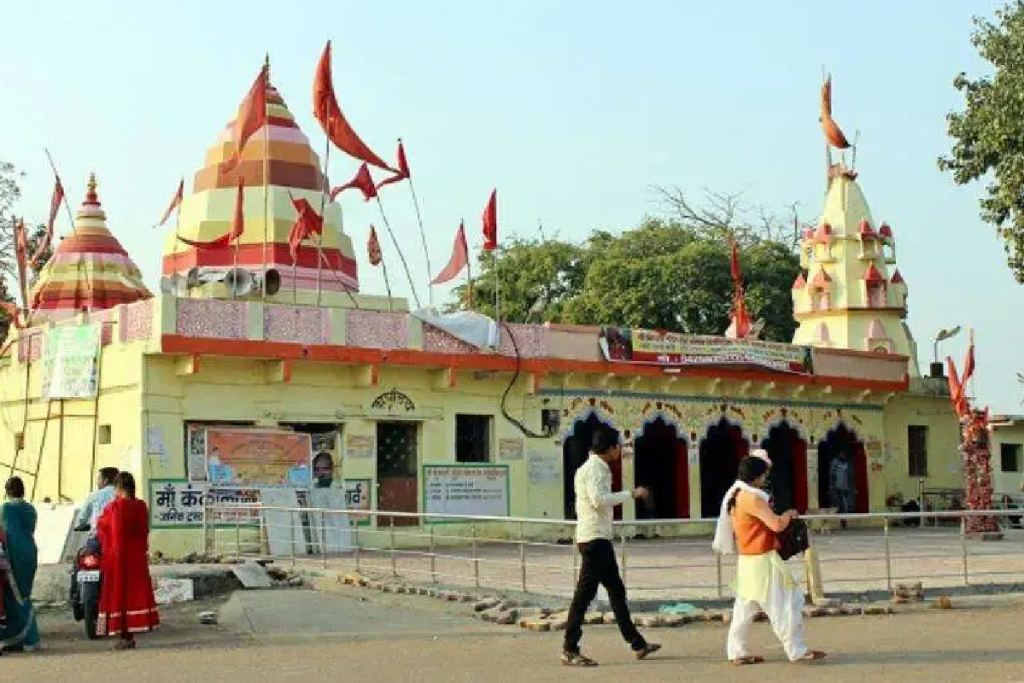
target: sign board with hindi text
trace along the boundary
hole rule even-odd
[[[195,528],[203,525],[206,506],[221,504],[229,506],[238,505],[238,510],[217,510],[217,520],[210,520],[217,524],[251,526],[259,526],[259,513],[255,506],[260,503],[260,493],[256,490],[210,488],[205,484],[181,480],[153,479],[150,483],[149,507],[151,528]],[[253,510],[245,509],[245,506],[254,506]]]
[[[77,325],[73,324],[58,325],[47,331],[44,353],[42,393],[44,399],[62,399],[93,398],[97,395],[98,359],[102,329],[99,323]]]
[[[429,464],[423,466],[423,512],[428,513],[481,516],[506,516],[510,515],[509,470],[508,465],[474,464]],[[436,520],[442,522],[449,520]]]
[[[600,332],[599,345],[603,355],[608,362],[670,366],[757,366],[781,372],[813,374],[811,347],[749,339],[732,339],[714,336],[695,335],[640,329],[605,327]]]

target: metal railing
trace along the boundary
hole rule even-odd
[[[578,570],[578,556],[570,540],[576,523],[564,520],[369,511],[350,512],[338,510],[229,504],[206,507],[204,538],[207,555],[267,558],[315,568],[359,572],[369,577],[470,589],[566,596],[572,593]],[[1011,529],[1007,518],[1020,516],[1019,510],[806,515],[827,593],[858,594],[893,590],[898,583],[921,581],[929,589],[1024,583],[1024,532]],[[715,520],[627,520],[615,523],[615,542],[620,568],[634,600],[713,600],[729,598],[735,573],[735,556],[719,556],[710,549],[710,535]],[[998,543],[966,533],[967,517],[990,516],[999,520],[1005,536]],[[925,520],[937,517],[959,522],[959,527],[927,527]],[[803,579],[803,562],[794,558],[790,564],[798,578]],[[841,520],[849,523],[849,529],[839,530]]]

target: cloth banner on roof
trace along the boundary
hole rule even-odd
[[[464,311],[447,314],[440,314],[436,309],[426,308],[411,313],[414,317],[444,331],[462,341],[479,349],[497,346],[499,341],[499,328],[497,323],[492,319],[482,314],[471,311]]]
[[[101,332],[101,325],[97,323],[79,325],[69,324],[57,326],[47,332],[44,354],[44,372],[42,392],[45,399],[60,399],[93,398],[97,395],[98,360]]]
[[[673,366],[713,365],[720,366],[758,366],[778,371],[812,375],[812,359],[810,347],[756,340],[734,339],[712,336],[690,335],[650,330],[606,327],[601,330],[599,344],[604,358],[611,362]]]

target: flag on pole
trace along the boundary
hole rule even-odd
[[[465,233],[464,224],[460,223],[455,239],[451,256],[449,262],[441,272],[431,281],[430,285],[436,285],[445,283],[453,279],[468,265],[469,261],[468,247]]]
[[[237,188],[235,212],[231,230],[211,240],[205,241],[191,240],[178,236],[178,240],[200,250],[216,250],[225,248],[240,238],[244,231],[244,186],[243,177],[239,175]]]
[[[317,66],[313,89],[313,108],[314,114],[328,138],[338,149],[355,158],[388,171],[397,172],[397,170],[389,166],[362,141],[348,122],[338,104],[334,90],[331,69],[331,42],[328,40]]]
[[[975,369],[975,354],[973,329],[970,334],[970,343],[965,358],[963,369],[963,375],[960,383],[965,386],[970,378],[973,377]]]
[[[299,214],[289,234],[289,246],[293,264],[297,264],[299,245],[313,234],[322,234],[323,226],[323,219],[305,198],[296,199],[289,193],[292,203]]]
[[[497,219],[497,206],[496,189],[493,189],[482,216],[482,228],[484,239],[483,249],[486,251],[492,251],[497,248],[498,241],[497,230],[498,232]]]
[[[379,182],[376,187],[378,191],[383,187],[390,184],[400,182],[411,178],[410,170],[402,141],[400,140],[398,144],[397,158],[398,170],[395,174]]]
[[[367,163],[364,162],[360,167],[354,177],[348,182],[331,190],[330,197],[332,202],[341,193],[348,189],[359,189],[362,193],[366,202],[377,196],[377,190],[369,170]]]
[[[734,284],[733,307],[731,318],[731,323],[725,334],[728,338],[743,339],[750,335],[751,321],[745,305],[742,274],[738,253],[738,245],[735,239],[731,239],[730,271]]]
[[[161,219],[155,227],[162,227],[176,209],[180,208],[183,200],[184,179],[182,178],[174,196],[161,218]]]
[[[32,268],[36,267],[52,243],[54,233],[56,216],[63,201],[65,196],[65,192],[61,182],[59,176],[55,176],[55,181],[45,233],[42,239],[36,248],[29,262]]]
[[[230,171],[240,162],[243,149],[250,137],[267,124],[267,92],[269,85],[269,70],[265,63],[239,108],[238,112],[232,126],[232,140],[235,144],[235,148],[231,156],[221,164],[220,168],[222,172]]]
[[[380,244],[374,226],[371,224],[367,245],[367,250],[369,263],[373,266],[377,266],[381,264],[382,260],[382,253]]]

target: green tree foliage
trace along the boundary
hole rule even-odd
[[[15,217],[13,210],[21,195],[19,182],[23,176],[12,164],[0,161],[0,300],[7,302],[20,302],[16,292],[18,280],[13,228]],[[38,225],[29,232],[28,247],[31,255],[45,237],[46,225]],[[0,309],[0,343],[6,338],[11,322],[7,312]],[[29,274],[29,278],[34,278],[52,255],[52,246],[44,252],[41,259]]]
[[[937,160],[941,170],[950,171],[956,184],[964,185],[983,179],[987,181],[986,193],[981,202],[981,217],[994,227],[1004,243],[1008,264],[1018,282],[1024,283],[1024,48],[1024,1],[1016,0],[996,12],[994,20],[976,17],[971,41],[981,57],[991,65],[991,73],[971,79],[963,72],[956,76],[952,84],[965,98],[965,110],[947,114],[948,131],[953,143],[950,154]]]
[[[651,218],[619,235],[596,230],[581,246],[556,239],[515,239],[500,251],[501,318],[508,321],[553,322],[620,325],[701,334],[722,334],[729,325],[733,286],[729,264],[730,248],[726,233],[711,234],[701,226],[684,224],[680,221]],[[792,282],[799,271],[799,259],[788,244],[758,237],[753,231],[745,236],[739,259],[743,268],[748,308],[753,318],[765,318],[763,338],[789,342],[795,329],[790,296]],[[483,273],[474,278],[474,309],[494,316],[494,261],[489,254],[480,258]],[[457,287],[451,310],[468,308],[468,285]]]

